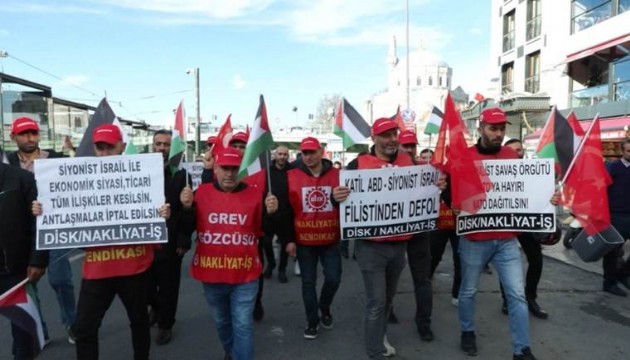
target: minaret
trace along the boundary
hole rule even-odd
[[[386,62],[387,62],[388,66],[388,87],[390,91],[402,85],[397,82],[399,82],[398,73],[399,75],[398,66],[399,60],[397,56],[397,49],[396,38],[397,37],[393,36],[390,44]]]
[[[396,36],[392,36],[392,40],[390,43],[387,59],[387,63],[391,66],[389,67],[394,67],[398,64],[398,60],[396,48],[397,47],[396,40]]]

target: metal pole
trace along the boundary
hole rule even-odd
[[[407,0],[406,3],[406,109],[409,110],[410,108],[410,77],[409,79],[410,66],[409,59],[410,61],[409,50],[409,0]]]
[[[195,154],[200,156],[200,123],[201,119],[200,112],[200,89],[199,72],[199,68],[195,68],[194,72],[195,76],[195,85],[196,107],[196,123],[195,146]]]

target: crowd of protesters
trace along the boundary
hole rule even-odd
[[[277,145],[273,162],[258,175],[239,179],[239,170],[248,141],[246,133],[235,133],[226,149],[205,156],[202,183],[193,193],[186,170],[173,170],[167,163],[173,134],[163,129],[154,133],[152,150],[163,155],[165,204],[159,210],[168,227],[168,242],[157,248],[150,245],[126,245],[140,255],[117,262],[116,266],[100,263],[90,253],[108,250],[104,247],[86,248],[77,303],[67,250],[35,251],[35,217],[46,213],[38,199],[33,173],[33,160],[59,157],[63,154],[39,148],[39,124],[30,118],[15,119],[10,136],[19,149],[6,155],[8,164],[0,163],[0,192],[15,191],[0,207],[0,215],[13,223],[10,234],[4,226],[0,231],[0,294],[26,278],[35,285],[47,269],[49,283],[55,293],[69,342],[76,345],[76,359],[99,359],[98,329],[116,294],[121,299],[129,319],[134,359],[148,359],[151,347],[150,326],[157,325],[156,345],[161,346],[171,343],[177,310],[182,263],[185,252],[192,250],[191,276],[201,283],[226,359],[245,360],[254,358],[254,322],[264,320],[262,293],[264,281],[272,278],[275,269],[280,283],[286,283],[289,259],[295,259],[301,274],[305,340],[316,340],[321,329],[330,330],[335,326],[332,304],[342,283],[342,257],[356,259],[365,290],[364,327],[365,356],[371,360],[396,356],[395,340],[388,337],[387,324],[398,321],[393,311],[399,278],[408,263],[414,287],[416,325],[420,340],[430,342],[436,337],[431,326],[433,290],[432,279],[449,242],[453,256],[452,304],[458,307],[461,351],[470,356],[478,355],[475,316],[475,297],[480,276],[490,263],[499,276],[503,303],[502,310],[508,317],[514,359],[535,359],[530,345],[529,314],[544,320],[550,315],[537,303],[537,289],[542,275],[543,261],[540,243],[529,233],[482,231],[458,237],[455,233],[455,219],[461,210],[451,204],[449,177],[444,173],[435,184],[441,191],[438,224],[433,231],[387,237],[354,239],[352,248],[340,235],[339,207],[350,195],[351,189],[340,183],[340,171],[428,165],[433,153],[427,148],[418,153],[418,140],[414,132],[400,130],[396,122],[386,118],[376,120],[371,127],[372,148],[345,165],[325,159],[322,144],[314,137],[305,137],[299,145],[300,161],[289,162],[289,148]],[[468,149],[475,160],[523,158],[522,143],[513,139],[504,144],[507,119],[502,110],[494,108],[481,112],[478,143]],[[608,167],[614,182],[609,189],[613,223],[626,239],[630,236],[630,208],[621,199],[630,180],[630,140],[622,144],[623,158]],[[126,149],[120,128],[115,125],[100,125],[91,136],[96,156],[118,156]],[[617,265],[618,249],[604,259],[604,290],[617,296],[627,296],[620,284],[630,289],[630,270]],[[38,354],[32,335],[12,323],[13,352],[15,359],[34,359]],[[306,197],[316,189],[322,193],[324,204],[313,210]],[[237,265],[218,269],[206,265],[215,258],[232,259]],[[524,281],[520,247],[525,253],[529,267]],[[278,260],[273,251],[274,240],[281,247]],[[324,275],[321,290],[317,291],[318,274]],[[556,206],[560,197],[556,193],[549,201]],[[216,137],[207,140],[210,149]],[[221,237],[220,245],[212,240]]]

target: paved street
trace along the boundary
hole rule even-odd
[[[544,272],[539,291],[539,302],[551,315],[547,321],[531,318],[530,329],[534,354],[540,359],[628,359],[630,355],[630,299],[617,298],[601,292],[601,276],[546,256]],[[313,341],[303,340],[302,333],[305,322],[300,292],[300,280],[291,273],[289,284],[279,284],[275,278],[266,282],[264,300],[266,315],[264,320],[255,326],[257,359],[289,360],[302,359],[364,359],[362,316],[364,304],[362,280],[355,261],[344,260],[343,280],[333,308],[335,326],[333,330],[320,332],[319,338]],[[459,350],[459,333],[456,308],[451,304],[450,291],[452,265],[448,249],[434,279],[434,307],[433,324],[436,340],[431,343],[421,343],[413,322],[414,300],[411,280],[408,269],[404,271],[395,304],[395,311],[402,323],[388,327],[390,342],[398,349],[397,359],[468,359]],[[174,339],[169,345],[159,347],[152,344],[152,359],[222,359],[223,352],[213,327],[209,310],[202,297],[200,285],[188,275],[187,266],[190,262],[189,254],[185,259],[186,269],[182,284],[178,319],[174,329]],[[501,300],[495,275],[482,275],[477,304],[477,326],[479,359],[512,359],[507,319],[500,311]],[[101,359],[131,359],[130,337],[125,312],[117,299],[107,314],[100,332]],[[45,278],[40,286],[43,309],[50,331],[52,342],[41,355],[41,359],[74,359],[74,348],[66,340],[58,315],[58,307]],[[8,323],[4,318],[0,320],[0,336],[4,344],[0,349],[0,359],[10,359],[10,335]],[[80,258],[74,264],[75,274],[79,274]],[[569,252],[559,248],[546,250],[556,253]]]

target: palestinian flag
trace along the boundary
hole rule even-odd
[[[105,98],[103,98],[94,112],[78,148],[76,152],[76,157],[95,156],[94,148],[92,140],[92,132],[99,126],[105,124],[111,124],[115,121],[116,116]]]
[[[425,126],[424,134],[428,135],[437,134],[439,133],[442,120],[444,116],[442,112],[438,108],[434,106],[430,115],[429,116],[426,127]]]
[[[12,322],[27,332],[30,333],[35,341],[35,348],[37,352],[41,351],[45,344],[42,321],[39,312],[34,290],[31,284],[25,279],[9,290],[0,296],[0,314],[6,317]]]
[[[582,136],[578,136],[574,128],[564,116],[560,113],[555,106],[551,111],[549,118],[546,123],[540,138],[539,143],[535,151],[538,158],[553,158],[560,173],[564,175],[569,166],[580,143]],[[579,124],[576,125],[581,128]]]
[[[268,168],[270,159],[270,149],[273,144],[273,140],[270,128],[268,122],[267,112],[264,100],[263,95],[260,95],[260,103],[253,126],[249,132],[250,136],[245,150],[239,171],[239,178],[250,176]]]
[[[184,160],[186,149],[185,127],[184,123],[185,115],[183,100],[182,99],[176,111],[175,124],[172,137],[168,163],[169,162],[172,174],[181,169]]]
[[[352,146],[363,141],[371,135],[371,128],[356,110],[349,104],[345,98],[342,98],[338,107],[336,114],[336,120],[334,128],[334,134],[342,138],[343,142],[343,148],[347,149]]]
[[[122,126],[118,118],[115,118],[113,124],[117,126],[120,130],[123,137],[123,143],[126,144],[125,150],[122,154],[127,155],[139,154],[138,150],[132,142],[131,139]]]

